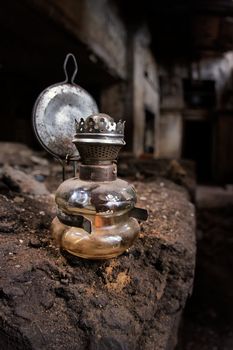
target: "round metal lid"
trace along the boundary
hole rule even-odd
[[[72,157],[78,156],[78,152],[72,141],[75,134],[75,121],[79,121],[80,118],[86,119],[89,116],[95,113],[98,113],[98,108],[96,102],[88,92],[73,82],[78,70],[76,61],[73,54],[67,54],[64,64],[64,70],[66,78],[64,82],[50,86],[43,91],[36,100],[33,110],[33,125],[36,136],[43,147],[50,153],[57,158],[61,159],[65,159],[68,155]],[[70,57],[73,59],[75,68],[71,79],[68,78],[67,69],[67,63]]]

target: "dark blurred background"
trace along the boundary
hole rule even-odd
[[[233,124],[233,79],[232,75],[233,59],[233,2],[226,0],[192,1],[149,1],[139,2],[118,0],[74,0],[60,1],[23,0],[21,1],[11,0],[2,4],[0,14],[1,35],[0,78],[1,97],[0,112],[1,120],[0,137],[1,141],[16,141],[37,147],[30,123],[31,111],[36,98],[43,89],[52,84],[64,80],[62,65],[66,54],[71,51],[77,56],[79,70],[76,82],[89,91],[97,101],[101,111],[109,113],[117,119],[127,119],[127,150],[138,156],[147,155],[162,158],[184,158],[196,160],[198,180],[205,183],[231,183],[233,176],[232,138]]]

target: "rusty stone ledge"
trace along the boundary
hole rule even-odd
[[[138,205],[148,208],[150,216],[148,221],[142,224],[142,233],[130,250],[118,258],[105,261],[90,261],[79,259],[57,249],[50,238],[49,227],[54,213],[52,195],[39,196],[4,188],[4,194],[0,195],[0,334],[1,348],[5,350],[53,350],[103,350],[107,349],[120,350],[156,350],[173,349],[176,342],[176,336],[179,319],[187,299],[192,290],[195,259],[195,219],[194,208],[190,201],[186,190],[168,180],[161,180],[134,182],[138,195]]]

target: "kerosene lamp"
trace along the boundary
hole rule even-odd
[[[58,188],[55,195],[55,200],[57,207],[57,215],[54,219],[51,226],[52,236],[60,247],[77,256],[90,259],[104,259],[118,256],[131,246],[139,233],[140,227],[137,219],[143,220],[147,219],[147,210],[135,207],[136,195],[134,187],[127,182],[118,178],[116,160],[119,151],[124,144],[124,121],[115,122],[110,116],[98,112],[94,102],[87,106],[95,111],[87,117],[87,112],[81,117],[75,113],[71,113],[68,121],[73,123],[73,137],[69,139],[70,133],[66,133],[65,124],[63,129],[66,136],[66,142],[63,147],[72,150],[72,154],[67,153],[65,157],[79,163],[79,173],[72,178],[65,180]],[[37,129],[37,134],[42,145],[58,158],[58,153],[51,152],[51,142],[46,137],[46,146],[40,136],[41,132],[38,121],[38,105],[41,103],[37,101],[37,106],[34,110],[34,125]],[[63,101],[59,112],[53,110],[58,117],[52,119],[60,126],[65,117],[61,111],[66,111]],[[75,151],[71,148],[71,144],[75,145]],[[62,158],[60,153],[59,158]]]

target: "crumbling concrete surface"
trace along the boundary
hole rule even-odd
[[[194,208],[185,189],[166,179],[135,181],[135,185],[138,195],[138,205],[149,209],[149,220],[141,225],[141,234],[132,248],[120,257],[104,261],[91,261],[79,259],[59,250],[54,244],[50,236],[50,222],[55,215],[54,196],[49,192],[58,185],[58,166],[47,162],[30,151],[25,157],[25,149],[16,146],[17,151],[15,155],[17,168],[16,176],[19,184],[20,172],[24,172],[31,180],[43,182],[49,191],[39,195],[35,192],[23,191],[23,186],[14,186],[14,173],[10,171],[11,181],[6,176],[6,169],[1,173],[0,188],[0,242],[1,246],[0,257],[0,339],[1,349],[8,350],[53,350],[80,350],[84,349],[97,350],[141,350],[156,350],[173,349],[176,342],[177,326],[187,298],[192,291],[195,257],[195,225]],[[1,166],[7,162],[6,154],[0,157]],[[14,167],[13,151],[9,163]]]

